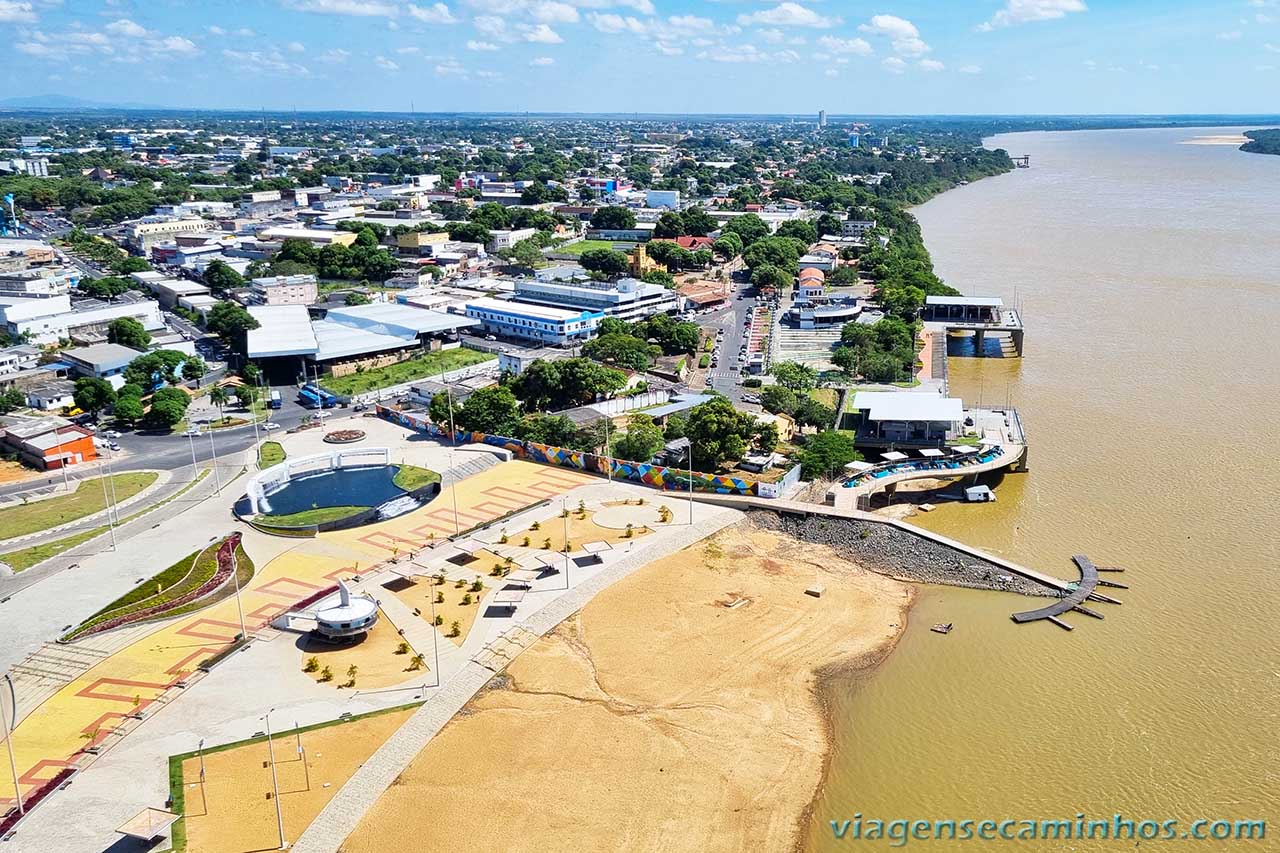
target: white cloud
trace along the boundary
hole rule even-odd
[[[1224,41],[1233,41],[1241,39],[1243,35],[1242,31],[1236,30],[1233,31],[1221,32],[1217,34],[1217,39]]]
[[[216,26],[210,26],[206,28],[208,33],[213,36],[218,37],[225,36],[226,32],[223,28]]]
[[[400,67],[396,62],[382,55],[377,55],[374,59],[374,64],[381,69],[390,72],[398,71]]]
[[[420,48],[416,46],[408,46],[406,47],[401,47],[396,49],[396,54],[404,55],[417,54],[421,52]]]
[[[251,28],[243,27],[236,30],[233,34],[238,37],[243,38],[251,38],[257,34]]]
[[[766,43],[777,44],[784,42],[788,35],[782,30],[774,28],[758,30],[756,36]]]
[[[666,56],[677,56],[684,54],[684,49],[681,47],[660,42],[655,42],[654,47],[658,52]]]
[[[199,53],[199,49],[193,42],[186,38],[178,36],[170,36],[162,39],[153,46],[154,51],[176,56],[193,56]]]
[[[1271,65],[1261,64],[1255,66],[1255,70],[1259,72],[1271,72],[1275,70],[1275,66]]]
[[[459,22],[446,4],[437,2],[428,7],[422,7],[412,4],[407,5],[407,10],[410,16],[423,23],[442,24],[454,24]]]
[[[1071,13],[1087,11],[1087,7],[1083,0],[1006,0],[1006,5],[993,16],[991,20],[978,26],[979,31],[989,31],[995,28],[1013,26],[1030,22],[1059,19]]]
[[[859,26],[860,31],[876,36],[888,38],[894,51],[902,56],[917,57],[927,52],[931,49],[921,38],[917,27],[908,20],[892,15],[875,15],[865,24]]]
[[[542,56],[532,59],[529,64],[536,67],[542,67],[551,66],[555,64],[554,58],[546,56]]]
[[[552,24],[578,23],[579,19],[579,12],[574,6],[554,0],[547,0],[547,2],[536,3],[532,8],[532,15],[536,21]]]
[[[395,5],[379,0],[285,0],[286,5],[299,11],[321,14],[364,17],[389,17],[398,13]]]
[[[896,74],[901,74],[906,70],[907,66],[905,61],[898,57],[890,57],[882,60],[882,66],[887,70]]]
[[[769,51],[763,51],[751,44],[746,44],[734,46],[719,44],[702,51],[697,55],[698,59],[715,62],[726,63],[795,63],[801,58],[794,50]]]
[[[231,49],[225,49],[220,52],[224,59],[229,60],[229,66],[231,70],[249,75],[276,74],[287,76],[309,76],[310,72],[306,67],[290,61],[278,51],[239,51]]]
[[[453,76],[464,77],[468,76],[467,69],[460,64],[455,58],[449,58],[434,66],[434,72],[439,76]]]
[[[834,54],[840,54],[866,56],[873,54],[872,46],[865,40],[861,38],[848,39],[831,36],[822,36],[817,41],[818,45],[824,49]]]
[[[105,26],[106,31],[115,35],[134,38],[141,38],[148,35],[148,31],[144,28],[131,20],[125,19],[119,19]]]
[[[967,64],[958,68],[958,72],[966,74],[979,74],[982,72],[982,68],[978,65],[974,64]]]
[[[838,71],[835,69],[829,69],[831,68],[825,70],[824,74],[825,76],[833,78],[838,76]]]
[[[344,49],[333,49],[324,53],[317,57],[318,61],[328,64],[341,64],[346,62],[351,56],[351,52]]]
[[[945,70],[945,65],[941,61],[930,59],[922,59],[918,64],[921,69],[928,72],[939,72]]]
[[[806,7],[794,2],[784,2],[772,8],[753,13],[739,15],[736,22],[743,26],[757,25],[781,27],[797,27],[830,28],[843,22],[839,17],[825,17]]]
[[[706,33],[715,31],[718,27],[712,19],[694,15],[670,16],[666,22],[670,27],[685,33]]]
[[[466,49],[473,51],[497,51],[499,46],[491,42],[475,40],[470,40],[466,42]]]
[[[527,26],[522,28],[523,37],[525,41],[536,43],[549,44],[557,44],[563,42],[563,38],[554,30],[546,24],[539,24],[532,26]]]
[[[33,23],[38,19],[31,2],[15,2],[11,0],[0,0],[0,23]]]
[[[305,47],[301,42],[294,41],[287,43],[286,48],[289,51],[295,53],[302,53],[306,51]]]
[[[1270,52],[1276,53],[1280,53],[1280,45],[1269,43],[1264,43],[1264,49]]]

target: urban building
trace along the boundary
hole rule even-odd
[[[129,347],[111,343],[100,343],[93,345],[63,350],[59,354],[59,359],[68,364],[72,372],[81,377],[92,377],[105,379],[117,389],[124,384],[123,371],[131,362],[144,353]]]
[[[250,287],[250,299],[255,305],[308,305],[318,300],[318,286],[316,276],[308,274],[296,274],[298,275],[253,278]]]
[[[51,470],[94,460],[97,456],[92,433],[62,418],[54,417],[35,418],[12,418],[0,425],[0,443],[10,452],[17,454],[23,463],[42,470]]]
[[[133,225],[127,231],[127,243],[132,250],[144,256],[148,256],[153,246],[167,241],[179,234],[186,234],[207,231],[211,223],[201,218],[184,218],[158,221],[140,222]]]
[[[478,321],[486,332],[499,336],[563,345],[587,340],[594,336],[600,321],[606,316],[602,311],[574,310],[485,297],[470,301],[465,306],[466,316]]]
[[[658,313],[675,313],[679,308],[679,295],[659,284],[652,284],[633,278],[624,278],[614,282],[599,282],[591,280],[562,282],[533,279],[522,279],[515,282],[514,299],[518,302],[575,310],[599,312],[604,315],[630,321],[642,319]]]
[[[646,191],[645,200],[647,208],[665,208],[677,211],[680,207],[680,192],[677,190],[662,190],[650,189]]]

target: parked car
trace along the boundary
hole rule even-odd
[[[188,427],[188,428],[184,433],[185,436],[199,436],[202,432],[198,426],[193,425]]]
[[[116,451],[120,451],[121,447],[119,443],[115,441],[111,441],[109,446],[111,450]]]
[[[280,424],[270,421],[268,421],[262,424],[262,428],[266,431],[272,431],[280,428]]]
[[[113,430],[107,430],[102,433],[102,436],[108,439],[117,439],[123,436],[120,432]]]

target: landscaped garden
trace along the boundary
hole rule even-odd
[[[232,553],[238,582],[243,587],[254,575],[254,564],[244,551],[238,534],[232,534],[195,553],[188,555],[120,597],[87,619],[61,639],[68,640],[139,622],[172,617],[209,606],[231,594],[234,588],[231,581]]]
[[[366,434],[363,430],[355,429],[343,429],[329,432],[323,438],[324,442],[332,444],[345,444],[357,442],[364,439]]]
[[[459,347],[454,349],[431,352],[412,359],[383,367],[364,370],[342,376],[325,376],[320,379],[321,387],[337,395],[350,396],[427,378],[446,372],[493,360],[497,357],[492,354]]]
[[[285,461],[287,455],[280,442],[268,441],[261,446],[259,453],[259,468],[267,468]]]
[[[394,485],[408,493],[427,485],[441,481],[441,476],[438,472],[412,465],[400,464],[393,480]]]

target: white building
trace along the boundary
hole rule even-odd
[[[318,288],[316,276],[308,274],[256,278],[251,281],[251,298],[254,303],[260,305],[308,305],[318,301]]]
[[[154,244],[167,241],[177,235],[203,232],[209,229],[210,223],[200,218],[184,218],[173,220],[139,222],[130,227],[127,233],[127,241],[131,248],[145,256]]]
[[[616,282],[574,281],[567,282],[530,279],[516,281],[514,297],[519,302],[545,305],[568,309],[591,311],[629,321],[639,320],[659,313],[675,313],[679,308],[679,294],[660,285],[648,283],[632,278],[624,278]]]
[[[600,312],[572,310],[485,297],[467,302],[465,315],[480,322],[485,331],[495,335],[536,341],[549,344],[563,344],[584,341],[593,337],[604,314]]]
[[[666,208],[674,210],[678,210],[680,206],[680,192],[677,190],[660,190],[650,189],[646,191],[646,206],[650,208]]]

